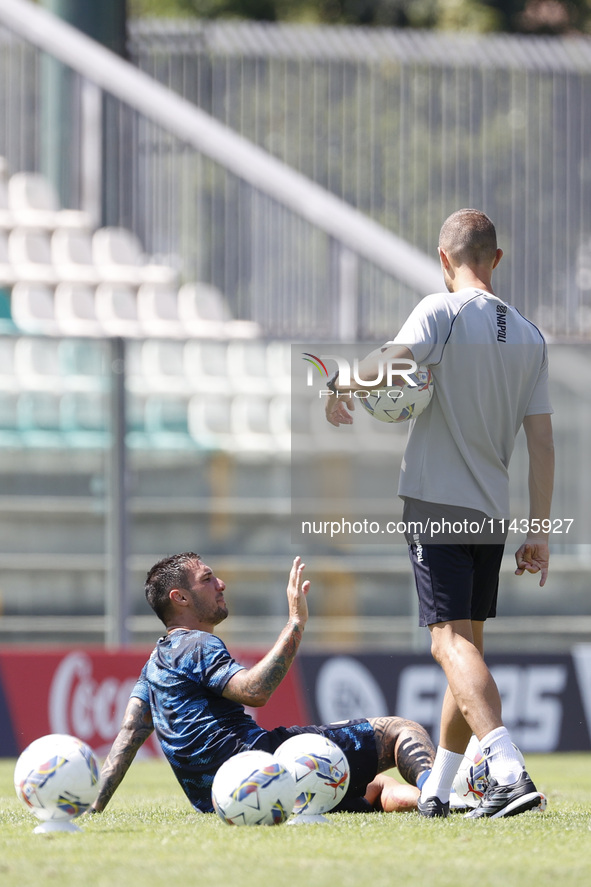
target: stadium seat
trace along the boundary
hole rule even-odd
[[[9,260],[14,270],[17,280],[28,282],[34,282],[54,286],[58,283],[58,276],[52,263],[50,241],[48,233],[40,230],[19,227],[12,229],[8,237],[8,252]]]
[[[273,396],[270,402],[269,409],[269,423],[270,431],[274,436],[278,450],[284,452],[292,450],[309,453],[315,446],[311,435],[310,416],[311,400],[309,396],[291,396],[287,394]]]
[[[184,356],[185,342],[176,340],[156,339],[147,339],[141,346],[141,362],[140,371],[144,387],[154,391],[180,394],[182,393],[189,394],[192,390],[191,386],[184,369]]]
[[[270,380],[269,368],[267,364],[267,343],[262,340],[255,339],[251,340],[236,340],[228,342],[227,351],[227,362],[230,381],[233,391],[239,391],[254,394],[270,394],[272,387]]]
[[[9,205],[17,226],[52,230],[59,227],[69,227],[90,229],[92,225],[89,215],[82,211],[61,208],[57,194],[53,186],[49,180],[39,173],[19,172],[12,175],[8,181],[8,195]]]
[[[213,392],[208,394],[198,394],[193,396],[189,402],[188,415],[189,431],[192,438],[199,448],[209,450],[223,450],[231,452],[235,451],[237,446],[236,437],[232,430],[231,417],[231,398],[227,396],[221,396]]]
[[[9,231],[15,224],[14,216],[10,208],[8,196],[8,190],[6,182],[0,172],[0,230]]]
[[[148,396],[145,400],[145,430],[150,439],[151,444],[161,449],[184,449],[196,446],[195,442],[189,434],[188,411],[188,398],[173,394],[155,394]]]
[[[177,283],[178,275],[177,270],[169,266],[146,262],[139,239],[134,233],[127,229],[119,227],[103,227],[94,232],[92,240],[92,249],[93,261],[98,270],[103,281],[124,283],[136,287],[143,283],[155,283],[173,285]]]
[[[237,450],[244,452],[273,452],[276,448],[276,443],[270,429],[270,398],[264,395],[237,394],[232,401],[231,427],[235,437],[235,446]]]
[[[11,336],[0,336],[0,391],[14,391],[18,390],[18,381],[15,374],[15,347],[17,339]]]
[[[234,320],[222,293],[216,287],[203,283],[186,283],[179,288],[178,295],[178,307],[179,317],[185,328],[188,335],[201,337],[228,338],[250,338],[259,336],[261,332],[259,325],[250,321]]]
[[[266,365],[270,383],[277,394],[285,394],[289,395],[291,391],[292,355],[292,347],[290,342],[280,341],[269,341],[267,345]]]
[[[42,283],[19,282],[12,288],[11,303],[11,309],[13,321],[19,330],[26,333],[54,336],[60,334],[60,329],[55,317],[53,294],[53,289]]]
[[[0,287],[12,287],[17,280],[17,276],[9,257],[8,237],[3,231],[0,231]]]
[[[194,391],[215,392],[222,394],[230,394],[231,386],[227,365],[227,343],[223,341],[195,340],[188,340],[184,346],[183,359],[184,370],[189,384]]]
[[[60,340],[59,355],[61,373],[65,378],[64,386],[68,391],[83,392],[100,392],[106,389],[109,366],[109,351],[108,344],[103,340],[89,340],[85,338],[77,338],[69,336]]]
[[[54,293],[54,306],[55,318],[61,332],[68,336],[88,336],[99,337],[105,335],[105,331],[97,316],[95,300],[95,288],[82,283],[66,282],[60,282],[57,286]]]
[[[102,283],[96,288],[95,299],[96,315],[106,334],[111,336],[132,337],[137,337],[141,335],[141,330],[137,314],[136,292],[133,287],[120,283]]]
[[[96,285],[100,282],[100,275],[93,262],[92,251],[92,237],[88,231],[81,229],[58,228],[51,236],[51,255],[52,261],[60,280]]]
[[[16,339],[14,351],[14,371],[19,387],[23,390],[62,392],[66,379],[60,353],[61,345],[61,339],[42,336],[21,335]]]
[[[179,318],[177,296],[177,289],[171,285],[152,283],[144,283],[139,286],[137,296],[138,318],[146,335],[150,336],[173,337],[184,337],[186,333],[185,329]]]
[[[125,348],[125,360],[126,384],[128,389],[133,392],[137,392],[141,394],[146,394],[149,387],[149,383],[144,376],[144,367],[142,359],[142,351],[145,343],[141,338],[127,340]],[[143,417],[141,423],[143,428]]]

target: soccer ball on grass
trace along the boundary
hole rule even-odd
[[[270,754],[263,751],[251,750],[237,754],[226,761],[217,771],[212,786],[212,800],[215,811],[225,824],[245,826],[262,825],[278,825],[286,821],[291,815],[296,796],[296,786],[288,770]]]
[[[42,821],[43,825],[36,828],[35,832],[54,831],[78,831],[72,820],[85,812],[97,797],[99,789],[99,767],[96,757],[88,745],[75,737],[64,734],[49,734],[34,741],[22,752],[15,766],[14,782],[17,795],[26,808]]]
[[[297,815],[316,815],[331,811],[345,797],[350,781],[350,768],[346,757],[342,750],[328,738],[322,735],[313,733],[303,733],[291,737],[281,744],[275,753],[275,757],[291,774],[295,782],[297,793],[293,812]]]

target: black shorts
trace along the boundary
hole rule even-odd
[[[358,719],[323,725],[279,727],[269,731],[257,740],[253,747],[272,753],[286,740],[292,736],[304,733],[317,733],[330,739],[345,753],[350,769],[350,783],[344,801],[363,797],[366,791],[367,785],[377,776],[378,757],[374,731],[367,719]]]
[[[414,573],[419,602],[419,625],[423,626],[455,620],[483,621],[496,615],[500,567],[504,551],[503,544],[440,545],[423,545],[413,542],[409,547],[409,553]]]

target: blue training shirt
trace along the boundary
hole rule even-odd
[[[221,640],[207,632],[178,629],[158,641],[131,694],[150,704],[155,730],[164,753],[185,793],[195,808],[203,812],[212,812],[211,789],[214,775],[221,764],[231,756],[252,746],[265,732],[245,710],[243,706],[225,698],[221,695],[229,679],[244,667],[234,660]]]

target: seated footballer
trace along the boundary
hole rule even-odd
[[[423,726],[399,717],[364,718],[325,725],[278,727],[269,731],[260,727],[244,708],[265,706],[293,664],[308,617],[307,597],[311,582],[302,580],[305,566],[297,556],[294,560],[287,585],[288,621],[271,650],[250,669],[235,661],[213,630],[229,615],[224,597],[225,585],[195,552],[185,552],[158,561],[147,574],[145,590],[148,603],[166,627],[166,634],[159,639],[131,694],[122,725],[102,768],[100,792],[89,813],[103,811],[145,740],[155,730],[164,754],[189,801],[198,812],[212,812],[211,787],[218,768],[233,755],[253,748],[273,753],[289,736],[311,732],[321,734],[336,743],[347,756],[351,772],[349,789],[338,809],[400,811],[416,808],[419,791],[416,784],[430,772],[436,751]],[[408,784],[402,783],[383,772],[395,766]]]

